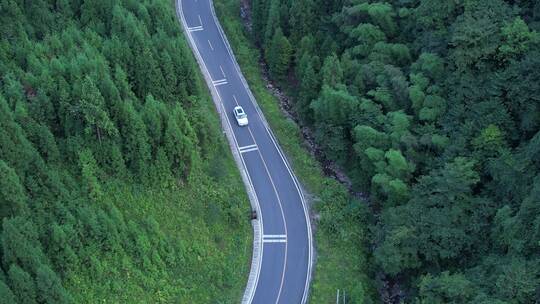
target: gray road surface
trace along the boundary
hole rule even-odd
[[[259,243],[254,246],[257,252],[244,298],[243,303],[272,303],[297,304],[306,302],[311,271],[312,243],[307,209],[300,189],[291,169],[276,142],[241,75],[238,67],[214,14],[211,0],[177,0],[177,12],[212,93],[219,111],[226,114],[223,118],[225,128],[233,135],[228,137],[237,156],[237,162],[247,178],[248,188],[253,189],[251,196],[259,212],[259,223],[262,237]],[[241,105],[249,117],[249,126],[239,128],[233,115],[233,108],[237,105]]]

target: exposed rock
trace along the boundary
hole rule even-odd
[[[249,0],[242,0],[241,2],[240,11],[240,15],[246,29],[251,33],[252,29],[251,9]]]

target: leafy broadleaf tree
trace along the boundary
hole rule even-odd
[[[424,263],[432,265],[439,265],[447,262],[473,250],[473,244],[480,244],[478,230],[486,224],[485,203],[472,196],[472,188],[479,180],[478,174],[473,170],[474,162],[461,158],[457,158],[451,163],[427,176],[422,177],[411,193],[411,201],[406,205],[388,209],[383,214],[383,223],[388,227],[386,236],[381,246],[375,251],[375,257],[384,269],[390,273],[395,274],[406,269],[416,268]]]
[[[436,276],[429,275],[423,276],[419,285],[420,291],[420,296],[419,303],[464,303],[474,300],[475,291],[472,283],[462,274],[451,274],[448,272],[444,272]]]

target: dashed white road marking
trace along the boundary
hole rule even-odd
[[[258,148],[257,144],[252,144],[247,146],[239,147],[239,152],[242,154],[258,150]]]
[[[210,40],[208,40],[208,44],[209,44],[211,50],[214,51],[214,48]]]
[[[224,78],[226,78],[226,75],[221,65],[219,67]]]
[[[244,150],[241,150],[240,153],[242,154],[254,151],[256,151],[259,149],[257,147],[253,148]]]
[[[199,13],[198,18],[201,26],[201,28],[203,24],[202,21],[200,14]]]
[[[219,79],[221,80],[212,81],[214,86],[217,86],[215,87],[229,83],[227,81],[227,79]]]
[[[194,27],[188,28],[188,31],[191,32],[202,31],[205,29],[201,26],[198,26]]]
[[[257,146],[256,144],[254,144],[250,145],[241,147],[239,147],[239,150],[244,150],[254,148],[258,147]]]
[[[263,243],[287,243],[287,235],[263,235]]]

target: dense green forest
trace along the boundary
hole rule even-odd
[[[219,121],[189,49],[180,32],[172,3],[167,0],[34,0],[30,1],[0,0],[0,303],[236,303],[240,299],[249,267],[251,236],[247,215],[249,207],[242,183],[219,127]]]
[[[326,158],[335,162],[345,169],[357,190],[369,194],[369,205],[374,216],[370,235],[374,270],[401,284],[403,300],[409,303],[534,303],[540,299],[540,2],[520,0],[466,0],[444,1],[420,0],[251,0],[252,39],[260,48],[272,79],[293,97],[294,111],[302,124],[311,129]],[[348,303],[367,303],[380,301],[366,297],[349,298]]]

